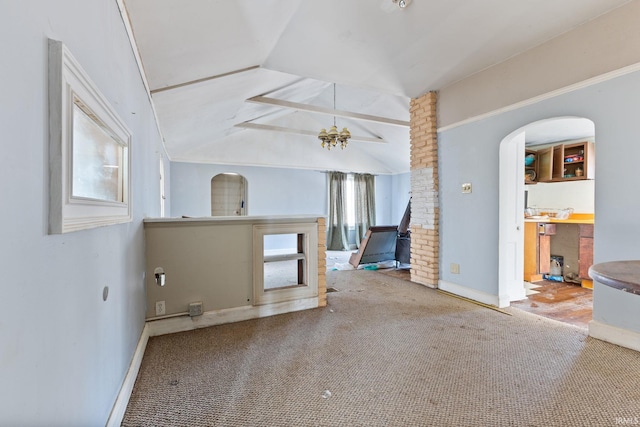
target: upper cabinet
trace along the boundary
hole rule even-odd
[[[584,141],[582,142],[567,144],[560,144],[537,150],[526,149],[525,154],[525,183],[529,184],[537,182],[559,182],[590,179],[594,179],[594,171],[595,151],[593,142]],[[531,163],[532,156],[535,160]]]
[[[538,163],[539,165],[538,157],[538,153],[533,150],[525,149],[525,184],[531,184],[536,183],[538,174]]]

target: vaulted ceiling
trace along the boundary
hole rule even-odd
[[[412,0],[404,10],[393,0],[124,0],[169,157],[174,161],[286,167],[378,173],[396,173],[409,171],[409,99],[444,87],[538,45],[620,5],[629,0],[482,0]],[[332,126],[334,118],[338,128],[347,126],[354,137],[346,149],[323,150],[316,137],[318,130]]]

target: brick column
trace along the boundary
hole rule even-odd
[[[323,216],[318,219],[318,307],[324,307],[327,305],[326,284],[326,220]]]
[[[411,100],[410,108],[411,174],[411,189],[412,193],[411,212],[411,281],[434,288],[438,286],[439,270],[439,212],[438,191],[436,103],[436,92],[429,92],[418,98]]]

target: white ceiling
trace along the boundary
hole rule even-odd
[[[335,109],[405,121],[409,120],[409,100],[431,90],[437,90],[544,42],[624,3],[629,0],[482,0],[412,1],[406,9],[401,9],[390,0],[124,0],[170,158],[175,161],[271,166],[378,173],[396,173],[409,171],[409,127],[342,117],[335,118],[338,127],[347,126],[354,136],[346,150],[322,150],[314,134],[333,125],[333,116],[245,101],[260,94],[270,98],[333,109],[335,84]],[[289,129],[285,132],[236,127],[244,122]],[[357,137],[380,138],[385,142],[357,141]],[[313,132],[309,136],[290,132]]]
[[[525,142],[527,146],[536,146],[549,144],[554,142],[593,138],[595,135],[595,126],[594,122],[586,118],[570,117],[559,117],[534,123],[526,127],[525,132]]]

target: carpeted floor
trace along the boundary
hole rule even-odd
[[[328,271],[326,284],[339,290],[328,294],[329,307],[151,338],[122,426],[611,426],[640,419],[640,357],[639,353],[587,337],[584,330],[514,309],[509,316],[388,275],[363,271]]]

